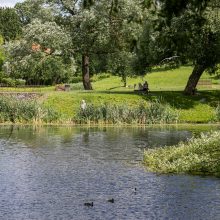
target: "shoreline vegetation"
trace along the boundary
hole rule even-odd
[[[182,112],[163,100],[163,98],[159,99],[146,100],[145,102],[140,100],[135,103],[119,103],[109,101],[105,102],[100,102],[99,104],[91,102],[87,104],[84,110],[81,109],[80,104],[69,114],[64,114],[56,108],[56,104],[60,105],[62,102],[57,101],[55,105],[51,104],[48,104],[43,95],[34,95],[28,96],[27,94],[16,96],[7,94],[0,96],[0,124],[8,123],[19,124],[70,124],[74,125],[78,124],[97,125],[111,125],[109,124],[117,125],[142,125],[159,124],[163,125],[170,124],[183,124],[187,123],[187,120],[181,120]],[[209,120],[206,118],[193,123],[196,124],[218,124],[220,120],[220,106],[218,103],[217,107],[213,108],[209,117]],[[196,111],[197,117],[201,116],[201,111]],[[207,110],[205,108],[203,113],[207,114]],[[189,111],[187,117],[191,117]],[[66,110],[70,110],[68,106]],[[189,122],[193,124],[190,120]]]
[[[70,84],[70,91],[66,92],[60,91],[55,91],[56,86],[15,88],[11,87],[0,87],[0,106],[1,110],[0,115],[0,123],[29,124],[85,124],[98,125],[119,124],[126,125],[165,124],[176,123],[180,124],[191,123],[199,124],[216,123],[220,123],[220,86],[219,79],[211,77],[207,72],[201,77],[212,81],[212,85],[205,86],[199,86],[197,93],[193,96],[187,96],[183,95],[182,91],[187,80],[192,70],[192,66],[183,66],[179,68],[171,70],[166,70],[158,68],[147,74],[143,78],[139,77],[127,79],[128,83],[128,87],[123,87],[120,77],[110,75],[105,73],[92,76],[94,91],[81,91],[82,83],[79,82]],[[134,85],[147,80],[150,89],[150,93],[134,92]],[[80,111],[80,104],[82,100],[86,100],[87,108],[85,112]]]
[[[200,134],[200,137],[194,137],[190,139],[184,143],[182,142],[177,145],[166,147],[168,146],[151,149],[144,151],[144,158],[143,162],[149,171],[154,172],[167,174],[170,173],[182,174],[203,175],[208,175],[213,176],[220,177],[220,131],[212,131],[212,132]]]

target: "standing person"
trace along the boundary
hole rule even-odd
[[[82,100],[81,103],[81,110],[83,110],[83,112],[86,108],[86,104],[85,100]]]

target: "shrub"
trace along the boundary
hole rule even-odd
[[[7,85],[5,86],[14,87],[16,86],[16,81],[14,79],[8,78],[2,78],[1,81],[1,83]]]
[[[69,82],[72,83],[78,83],[82,82],[82,76],[74,76],[76,77],[72,77]]]
[[[13,87],[21,85],[25,85],[26,81],[21,79],[17,79],[7,78],[2,78],[0,81],[1,83],[7,85],[5,86]]]
[[[150,171],[165,173],[179,173],[200,174],[209,175],[220,176],[220,159],[219,161],[220,153],[220,131],[216,131],[205,134],[201,134],[201,136],[197,138],[194,137],[185,143],[180,143],[176,146],[165,147],[161,147],[156,149],[150,149],[145,151],[144,156],[144,163]]]
[[[109,73],[103,73],[101,74],[97,74],[92,76],[91,81],[94,82],[98,81],[103,79],[110,78],[111,74]]]
[[[83,83],[79,82],[81,83],[77,83],[71,84],[70,89],[71,90],[84,90]]]

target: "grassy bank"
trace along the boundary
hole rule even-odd
[[[144,154],[144,163],[148,170],[155,172],[164,173],[183,173],[192,174],[220,176],[220,131],[216,131],[205,134],[201,134],[201,137],[197,138],[192,138],[186,143],[180,143],[176,146],[165,147],[161,147],[156,149],[146,150]]]
[[[87,104],[92,104],[98,107],[105,104],[114,105],[123,105],[128,107],[137,107],[139,104],[144,102],[149,103],[155,100],[160,100],[161,104],[165,105],[169,105],[172,109],[178,112],[179,118],[179,123],[207,123],[211,122],[214,123],[220,120],[220,116],[216,116],[216,109],[220,102],[220,91],[214,90],[212,91],[201,91],[198,95],[191,97],[183,95],[181,91],[152,91],[150,95],[142,94],[138,94],[133,92],[108,92],[104,91],[78,92],[78,91],[66,93],[62,92],[52,93],[47,94],[47,98],[43,101],[45,106],[51,106],[62,115],[65,120],[72,118],[76,115],[79,109],[81,100],[84,99]]]
[[[104,105],[119,106],[127,106],[127,108],[137,108],[141,103],[150,104],[156,100],[160,100],[160,103],[165,106],[169,106],[174,111],[178,112],[179,118],[179,123],[214,123],[220,120],[220,114],[215,113],[220,101],[220,87],[219,80],[205,73],[202,77],[207,78],[212,80],[212,86],[202,86],[198,87],[198,93],[193,97],[183,95],[182,91],[193,68],[188,66],[173,70],[156,69],[142,78],[140,77],[128,78],[128,87],[123,87],[120,78],[116,76],[100,77],[94,76],[93,86],[94,90],[92,91],[87,91],[81,90],[82,84],[78,83],[71,85],[72,90],[69,92],[55,91],[55,87],[27,88],[0,88],[0,93],[8,92],[15,93],[22,92],[27,93],[34,92],[43,94],[37,101],[46,108],[51,108],[56,112],[58,112],[60,119],[58,120],[62,123],[72,123],[79,111],[81,99],[84,99],[88,105],[92,105],[98,108]],[[134,92],[133,84],[143,83],[146,79],[148,81],[150,89],[150,95]]]

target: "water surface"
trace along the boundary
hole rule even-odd
[[[103,128],[61,127],[13,127],[1,126],[0,131],[0,219],[6,220],[35,219],[43,220],[58,219],[74,219],[78,220],[97,219],[103,220],[114,219],[124,220],[148,219],[220,219],[220,179],[216,178],[182,175],[157,175],[146,171],[140,164],[143,156],[143,150],[146,148],[167,145],[172,145],[191,137],[193,132],[197,134],[202,130],[219,129],[219,127],[202,126],[196,127],[157,127],[135,128]],[[94,207],[85,207],[84,202],[94,202]],[[112,198],[116,199],[113,204],[106,201]]]

